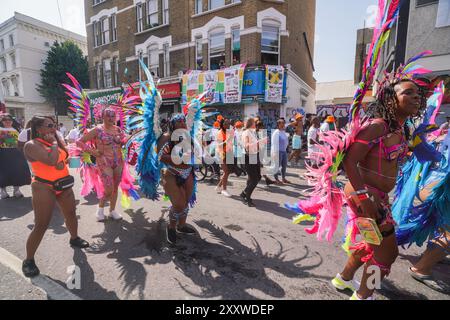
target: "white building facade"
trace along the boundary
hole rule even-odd
[[[41,79],[40,72],[47,57],[48,52],[55,41],[62,43],[69,40],[73,42],[80,47],[84,55],[87,55],[87,42],[85,37],[46,23],[16,12],[13,17],[0,24],[0,90],[4,98],[7,111],[17,118],[27,121],[35,114],[55,114],[54,108],[50,105],[42,98],[37,90],[37,86],[41,83]]]

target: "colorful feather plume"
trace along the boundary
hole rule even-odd
[[[319,164],[318,169],[307,165],[309,184],[314,186],[313,191],[309,194],[314,201],[300,201],[297,205],[285,207],[301,214],[293,220],[300,220],[306,211],[316,211],[306,214],[316,217],[314,227],[305,230],[309,233],[316,233],[319,240],[325,237],[330,242],[342,215],[343,206],[346,202],[343,192],[343,184],[338,180],[339,170],[344,158],[345,152],[353,143],[357,134],[369,123],[360,118],[360,112],[363,99],[367,91],[372,84],[379,60],[381,48],[390,35],[390,31],[398,16],[400,0],[379,0],[378,12],[374,34],[363,69],[363,76],[355,94],[351,108],[349,130],[320,132],[318,140],[324,143],[315,145],[321,150],[312,154],[310,159]],[[347,230],[351,230],[354,239],[354,218],[348,220]]]
[[[441,155],[431,144],[427,142],[426,134],[430,133],[437,130],[438,128],[435,124],[435,120],[436,116],[440,109],[444,94],[445,88],[443,81],[442,80],[436,88],[435,88],[434,92],[427,101],[427,108],[423,122],[415,131],[413,135],[413,151],[416,157],[419,162],[423,163],[427,161],[437,162],[441,160]]]
[[[150,199],[155,200],[159,200],[159,194],[158,190],[160,182],[160,161],[158,156],[157,145],[158,140],[162,134],[159,121],[159,111],[162,101],[161,96],[156,87],[151,73],[141,59],[139,62],[147,77],[147,81],[141,83],[140,93],[142,104],[137,110],[136,114],[131,117],[128,124],[128,129],[141,131],[131,139],[130,138],[129,143],[135,141],[139,144],[140,148],[136,170],[138,175],[138,179],[141,191],[144,195]]]
[[[66,88],[66,95],[71,99],[67,101],[72,105],[68,108],[75,113],[75,120],[81,133],[86,132],[88,123],[90,119],[91,113],[90,105],[90,101],[87,94],[83,89],[80,84],[70,73],[66,73],[73,85],[73,87],[67,84],[62,84],[63,87]]]

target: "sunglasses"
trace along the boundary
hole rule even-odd
[[[42,126],[43,127],[51,129],[56,128],[56,125],[51,123],[50,124]]]

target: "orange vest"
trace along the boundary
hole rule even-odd
[[[62,170],[58,170],[55,166],[51,166],[38,161],[31,162],[31,166],[33,173],[33,175],[46,180],[53,182],[59,179],[66,177],[70,175],[68,167],[66,162],[68,158],[67,152],[60,148],[58,148],[59,153],[58,162],[56,163],[64,163],[64,167]],[[41,139],[35,139],[45,145],[46,150],[51,153],[51,144]]]

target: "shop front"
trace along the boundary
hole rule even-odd
[[[163,100],[160,110],[161,119],[169,119],[173,113],[181,112],[181,89],[180,82],[171,83],[161,84],[157,86]]]
[[[243,120],[247,117],[251,117],[260,116],[267,128],[275,127],[276,120],[280,117],[282,105],[287,101],[286,96],[286,74],[285,69],[281,66],[271,66],[247,67],[244,65],[238,65],[226,69],[214,71],[193,71],[183,76],[182,93],[182,104],[184,105],[201,92],[211,91],[208,107],[208,112],[217,112],[226,118],[233,120]]]

